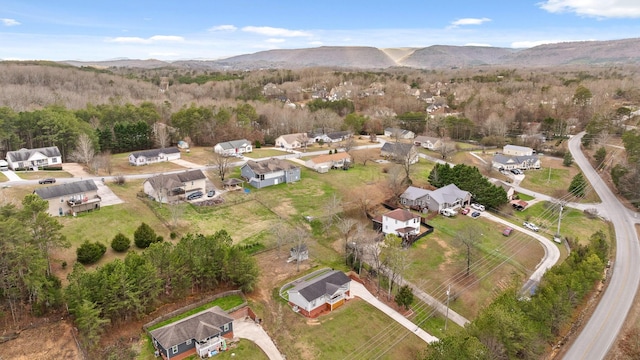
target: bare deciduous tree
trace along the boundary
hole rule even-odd
[[[451,154],[455,153],[457,149],[456,148],[456,144],[452,142],[448,141],[443,141],[441,146],[438,148],[438,152],[442,157],[443,161],[444,160],[448,159]]]
[[[186,204],[182,202],[175,201],[170,204],[169,208],[172,228],[177,228],[178,224],[184,213]]]
[[[93,142],[89,136],[85,133],[81,133],[78,138],[75,150],[70,154],[70,158],[88,167],[92,162],[95,156],[95,148]]]
[[[153,127],[153,133],[154,141],[159,148],[166,148],[170,143],[170,133],[168,125],[164,124],[165,123],[156,122]]]
[[[231,162],[232,157],[226,156],[220,153],[214,152],[213,155],[213,163],[215,166],[215,173],[219,176],[222,181],[224,181],[225,177],[229,170]]]
[[[472,226],[468,226],[458,231],[455,236],[455,240],[460,243],[463,247],[464,251],[466,252],[465,256],[467,265],[466,270],[467,277],[470,273],[471,260],[473,251],[479,241],[480,231],[477,227]]]

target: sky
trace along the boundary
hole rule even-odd
[[[81,0],[0,0],[0,60],[69,60],[96,61],[122,58],[172,60],[197,59],[216,59],[274,49],[293,49],[323,46],[370,46],[379,48],[424,47],[435,45],[467,45],[515,48],[526,48],[542,44],[571,41],[610,40],[640,37],[640,0],[375,0],[324,0],[320,1],[260,0],[167,0],[161,1],[131,0],[90,1]]]

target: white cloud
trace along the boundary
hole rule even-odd
[[[492,20],[490,19],[485,17],[483,18],[465,18],[456,20],[451,23],[451,27],[455,27],[467,25],[480,25],[486,22],[488,22]]]
[[[180,36],[155,35],[148,38],[134,37],[121,37],[109,38],[105,41],[114,43],[135,44],[150,44],[160,42],[183,42],[184,38]]]
[[[269,38],[271,39],[267,39],[266,42],[273,43],[282,43],[286,41],[285,39],[277,38]]]
[[[0,18],[0,22],[5,26],[16,26],[22,24],[14,19],[4,18]]]
[[[217,25],[219,26],[214,26],[208,29],[209,31],[214,32],[219,31],[223,31],[232,32],[237,30],[237,27],[233,25]]]
[[[254,33],[267,36],[297,37],[307,37],[312,36],[312,34],[304,31],[298,30],[292,30],[281,28],[267,27],[263,27],[247,26],[242,28],[242,31]]]
[[[606,1],[600,0],[547,0],[537,4],[543,9],[549,12],[554,13],[572,12],[580,16],[602,18],[640,18],[640,3],[636,0],[610,0]]]

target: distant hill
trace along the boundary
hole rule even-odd
[[[170,62],[155,60],[136,60],[130,59],[90,62],[69,61],[63,62],[76,66],[161,68],[171,66],[181,68],[206,69],[218,70],[233,69],[332,67],[371,69],[383,69],[398,66],[427,69],[458,68],[493,65],[525,67],[543,67],[569,65],[640,64],[640,38],[619,40],[600,41],[570,42],[542,45],[526,49],[519,49],[473,46],[458,46],[436,45],[423,48],[390,48],[380,49],[372,47],[335,47],[327,46],[314,48],[271,50],[236,56],[219,60],[185,60]]]

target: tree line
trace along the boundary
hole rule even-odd
[[[462,164],[458,164],[452,167],[448,164],[442,164],[436,163],[429,175],[428,180],[430,184],[438,188],[451,184],[455,184],[460,189],[470,192],[475,201],[480,203],[487,207],[494,208],[498,208],[508,201],[506,192],[502,187],[492,184],[487,178],[482,175],[477,167]]]

